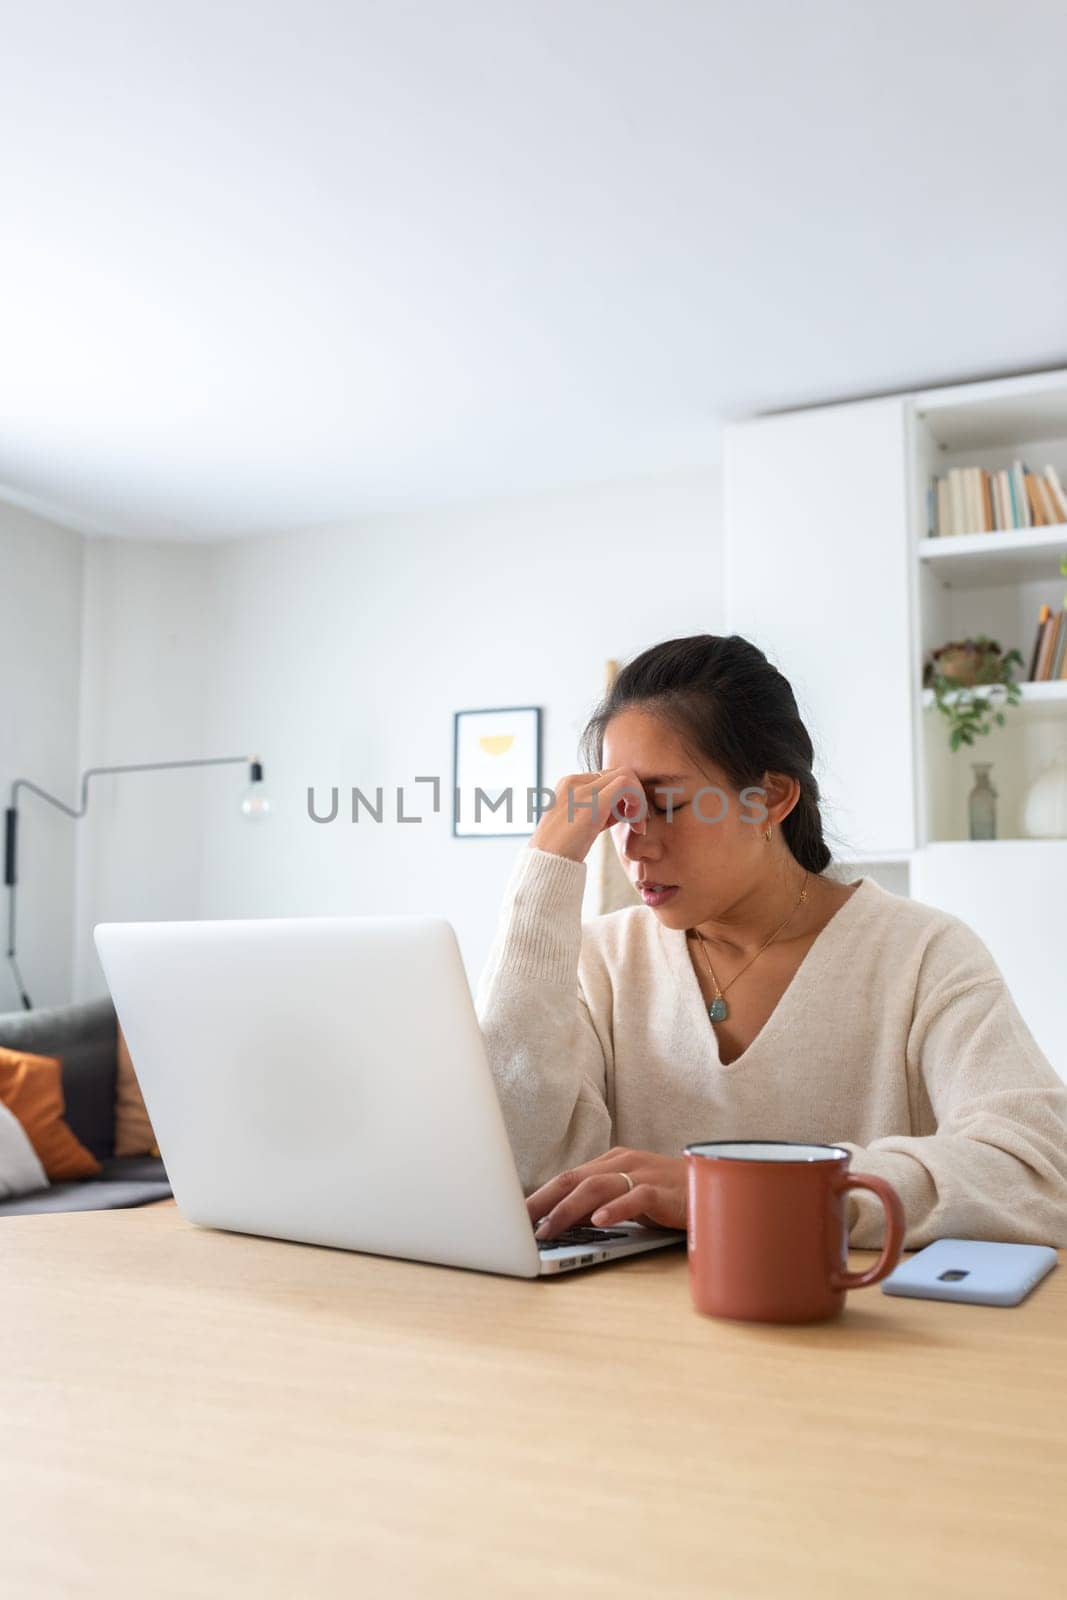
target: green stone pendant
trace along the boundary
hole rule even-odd
[[[726,1019],[728,1014],[727,1004],[724,998],[719,994],[707,1008],[709,1017],[712,1022],[720,1022]]]

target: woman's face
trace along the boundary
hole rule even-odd
[[[765,787],[735,790],[719,766],[691,754],[675,731],[651,712],[631,708],[616,715],[608,724],[603,738],[603,767],[632,769],[645,798],[634,792],[625,818],[610,828],[618,855],[629,877],[664,925],[678,929],[696,926],[731,908],[764,875],[768,862],[765,830],[789,811],[795,781],[764,774]],[[658,894],[644,885],[666,886],[667,893]],[[632,825],[645,810],[643,831]]]

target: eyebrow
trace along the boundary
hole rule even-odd
[[[665,784],[679,782],[685,783],[688,779],[688,775],[682,774],[668,774],[644,778],[641,781],[643,785]]]

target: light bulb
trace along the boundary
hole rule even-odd
[[[262,784],[257,783],[249,786],[241,802],[241,810],[244,816],[254,819],[265,818],[271,814],[271,807],[270,800],[264,792]]]

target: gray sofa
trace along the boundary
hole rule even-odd
[[[0,1202],[0,1217],[33,1213],[107,1209],[136,1206],[171,1197],[171,1191],[161,1159],[150,1157],[115,1157],[114,1113],[118,1039],[116,1014],[110,999],[88,1003],[0,1015],[0,1045],[34,1054],[58,1057],[62,1063],[62,1084],[66,1105],[65,1118],[75,1135],[102,1164],[102,1173],[92,1179],[55,1183],[40,1192]]]

